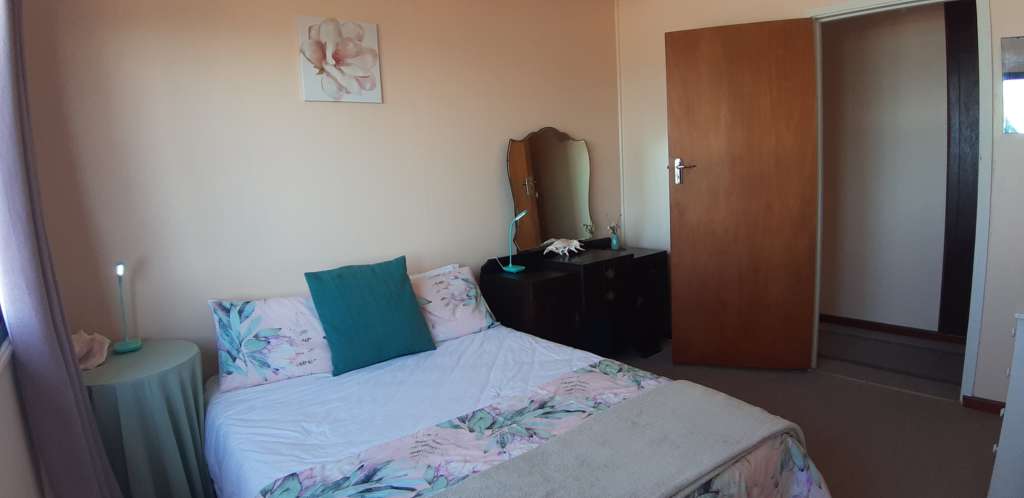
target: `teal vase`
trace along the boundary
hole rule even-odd
[[[616,251],[620,249],[620,240],[618,235],[614,233],[613,232],[610,236],[610,246],[611,250],[616,250]]]

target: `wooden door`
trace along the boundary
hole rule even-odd
[[[814,329],[818,173],[817,158],[817,97],[814,25],[810,19],[796,19],[666,33],[669,162],[679,158],[689,167],[682,169],[682,182],[676,185],[674,167],[669,167],[671,234],[672,345],[674,362],[760,368],[809,368],[812,364]]]
[[[527,210],[529,214],[517,223],[514,241],[519,250],[531,249],[541,245],[541,222],[538,196],[536,188],[536,179],[528,140],[510,140],[508,148],[508,157],[507,162],[509,181],[512,192],[515,211]]]

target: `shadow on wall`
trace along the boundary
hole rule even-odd
[[[61,302],[77,302],[73,310],[65,309],[66,323],[77,323],[117,340],[118,330],[111,325],[117,322],[112,314],[115,304],[114,292],[113,261],[107,262],[101,260],[92,236],[94,225],[85,207],[74,146],[75,142],[68,129],[69,106],[62,92],[63,76],[60,64],[33,65],[25,78],[29,81],[28,108],[32,128],[49,130],[45,136],[32,135],[30,157],[36,172],[43,208],[43,217],[61,293]],[[31,36],[23,32],[23,59],[57,61],[56,37]],[[72,272],[64,271],[75,262],[61,259],[58,255],[73,253],[80,255],[75,260],[93,262],[89,267]],[[73,251],[53,251],[54,247],[73,247]],[[45,15],[52,15],[56,7],[47,5]],[[93,95],[97,99],[112,99],[113,95]],[[126,287],[131,288],[130,277]]]

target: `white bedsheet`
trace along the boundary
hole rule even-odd
[[[334,377],[323,373],[220,394],[215,382],[211,382],[206,420],[205,455],[220,498],[254,498],[263,486],[288,473],[322,463],[327,463],[492,403],[502,397],[526,394],[531,388],[600,359],[595,355],[534,337],[502,326],[439,344],[437,350],[399,358]]]

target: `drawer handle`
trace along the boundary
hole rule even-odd
[[[610,279],[614,279],[615,277],[615,269],[613,268],[608,268],[605,273],[606,278]]]
[[[610,302],[614,301],[616,296],[614,291],[608,291],[605,296],[605,300]]]

